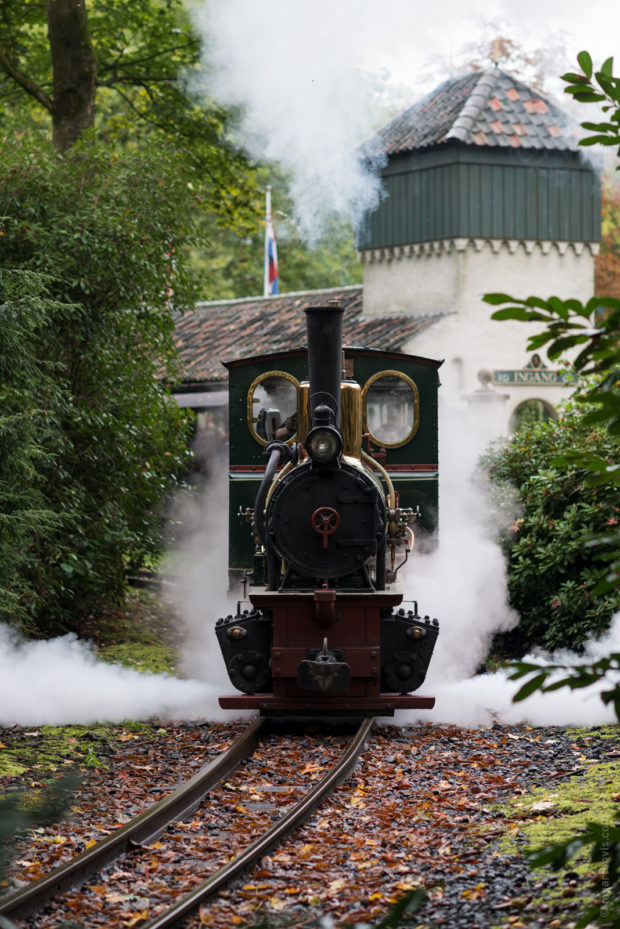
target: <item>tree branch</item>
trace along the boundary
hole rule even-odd
[[[0,45],[0,68],[25,91],[46,108],[48,112],[53,113],[53,101],[43,90],[39,85],[13,65],[3,47]]]

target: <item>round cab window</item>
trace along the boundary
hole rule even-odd
[[[299,383],[296,378],[285,372],[275,371],[262,374],[253,382],[248,392],[247,411],[248,426],[254,438],[264,445],[274,440],[291,441],[296,433],[297,403],[297,390]]]
[[[372,440],[378,444],[388,447],[397,447],[410,441],[419,427],[419,393],[416,385],[407,375],[397,371],[384,371],[373,375],[366,384],[363,391],[363,400],[365,423],[365,431],[369,432]]]

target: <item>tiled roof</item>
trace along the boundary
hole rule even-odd
[[[175,342],[184,367],[183,383],[226,381],[227,373],[221,362],[259,354],[306,346],[306,320],[304,307],[324,305],[336,298],[345,309],[343,324],[343,340],[346,345],[397,350],[413,335],[427,328],[443,315],[362,317],[362,286],[347,287],[290,293],[264,298],[250,298],[198,304],[195,309],[177,318],[175,330]]]
[[[578,130],[563,110],[544,96],[498,68],[489,69],[446,81],[427,96],[391,120],[377,133],[376,140],[387,155],[407,152],[455,140],[469,145],[531,149],[574,150],[578,148]]]

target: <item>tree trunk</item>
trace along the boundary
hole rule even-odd
[[[63,152],[69,149],[84,130],[92,127],[94,123],[96,78],[96,61],[88,27],[85,0],[46,0],[48,30],[53,73],[53,141],[57,149]]]

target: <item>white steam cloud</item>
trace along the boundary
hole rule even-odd
[[[183,639],[180,649],[179,661],[182,672],[190,677],[208,681],[214,695],[208,702],[208,719],[226,720],[254,715],[247,711],[223,711],[219,706],[217,695],[238,693],[229,681],[214,629],[217,618],[236,613],[237,601],[228,592],[228,547],[227,464],[220,460],[220,467],[201,492],[176,502],[176,517],[182,529],[175,547],[175,585],[168,590],[167,599],[180,616],[183,624]],[[212,466],[217,463],[211,460],[208,465]]]
[[[99,661],[92,648],[72,634],[49,640],[25,641],[7,626],[0,626],[0,726],[18,725],[28,726],[114,722],[152,717],[168,720],[204,717],[214,692],[208,684],[193,680],[180,680],[164,674],[142,674],[133,670]]]
[[[289,178],[299,232],[312,244],[320,236],[328,219],[344,215],[358,228],[366,210],[377,204],[380,194],[376,154],[368,147],[362,160],[357,149],[370,136],[377,123],[377,96],[381,88],[381,78],[363,69],[360,57],[369,24],[367,14],[356,20],[350,16],[350,3],[324,1],[283,3],[273,0],[256,3],[245,0],[215,0],[194,7],[194,18],[204,39],[208,68],[203,75],[204,88],[222,104],[241,108],[237,140],[256,158],[279,162]]]

